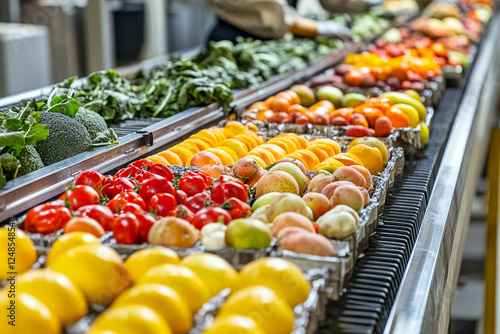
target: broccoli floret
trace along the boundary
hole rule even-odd
[[[43,168],[44,166],[40,156],[33,145],[27,145],[20,153],[18,157],[17,157],[19,161],[21,166],[18,171],[18,176],[21,176],[37,170]]]
[[[94,111],[80,107],[74,118],[86,128],[91,138],[91,139],[95,139],[99,133],[107,131],[108,127],[103,117]]]
[[[68,158],[89,150],[92,148],[92,141],[88,132],[84,126],[72,118],[68,116],[59,113],[45,112],[40,112],[41,115],[40,124],[45,124],[48,128],[50,133],[46,140],[41,141],[37,143],[36,149],[40,156],[45,166],[49,165]]]

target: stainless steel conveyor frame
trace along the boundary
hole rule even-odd
[[[389,316],[384,333],[447,333],[448,325],[464,247],[464,242],[468,229],[471,208],[477,182],[485,162],[491,128],[494,124],[499,91],[500,65],[500,15],[497,11],[491,22],[468,83],[456,116],[444,153],[434,186],[414,249]]]

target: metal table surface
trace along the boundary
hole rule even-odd
[[[494,111],[498,100],[498,92],[500,40],[500,14],[496,13],[492,20],[469,80],[448,139],[419,235],[383,333],[447,333],[452,304],[463,252],[465,238],[468,228],[471,207],[477,181],[485,161]]]

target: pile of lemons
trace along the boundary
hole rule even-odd
[[[61,333],[64,327],[74,324],[88,313],[91,304],[105,305],[106,310],[93,321],[89,334],[128,334],[134,333],[177,334],[188,333],[193,325],[193,315],[211,298],[227,288],[231,289],[230,295],[213,322],[205,329],[204,334],[229,333],[283,334],[292,332],[294,324],[293,308],[307,299],[310,291],[310,285],[299,268],[290,262],[277,258],[263,258],[249,263],[238,273],[224,258],[206,253],[190,255],[181,260],[176,252],[164,247],[145,248],[131,255],[125,261],[114,249],[103,245],[93,235],[83,232],[74,232],[62,235],[49,250],[44,269],[30,269],[37,259],[37,253],[29,238],[20,230],[16,230],[16,254],[18,274],[15,278],[15,296],[9,295],[9,284],[0,291],[0,307],[6,311],[13,300],[16,308],[15,327],[4,321],[0,323],[0,334],[21,333],[25,334],[38,333],[51,334]],[[7,249],[9,240],[7,228],[0,228],[0,246]],[[2,267],[2,279],[8,279],[10,270]],[[2,265],[7,262],[7,258],[0,258]]]

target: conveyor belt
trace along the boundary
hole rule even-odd
[[[340,301],[330,303],[327,307],[326,322],[317,333],[382,333],[413,249],[433,186],[450,131],[464,92],[471,69],[469,69],[458,88],[448,88],[445,92],[433,120],[430,139],[425,150],[420,152],[413,152],[406,156],[406,160],[403,178],[396,181],[388,197],[376,231],[370,240],[370,245],[363,257],[358,260],[351,278]]]

